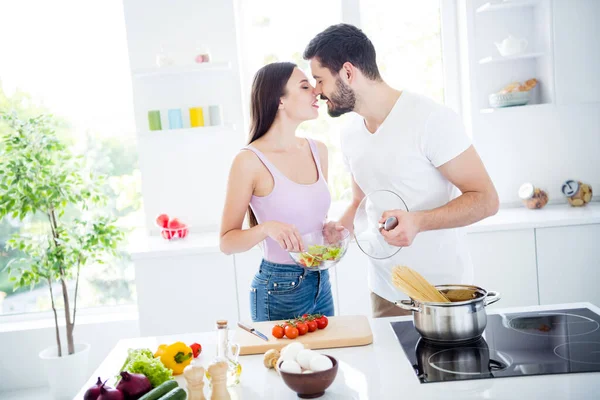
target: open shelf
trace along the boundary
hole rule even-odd
[[[208,62],[199,64],[187,66],[172,66],[149,68],[139,69],[132,71],[132,76],[136,79],[154,77],[158,77],[176,75],[200,74],[208,72],[219,71],[231,71],[231,62]]]
[[[500,56],[491,56],[483,58],[484,59],[479,60],[479,64],[483,65],[487,64],[509,62],[519,60],[532,59],[539,58],[545,56],[545,54],[541,52],[535,52],[533,53],[528,53],[509,56],[504,57]]]
[[[488,2],[477,8],[476,13],[490,12],[495,11],[499,11],[520,8],[536,6],[539,2],[539,0],[523,0],[521,1],[504,1]]]
[[[495,108],[485,108],[480,110],[480,114],[488,114],[502,112],[516,112],[520,111],[540,109],[545,108],[552,107],[555,105],[552,103],[543,103],[541,104],[531,104],[520,106],[503,107]]]
[[[227,131],[235,131],[235,125],[231,124],[226,124],[218,126],[198,127],[192,128],[172,129],[168,129],[153,131],[144,131],[140,133],[140,136],[146,137],[157,136],[176,136],[194,134],[194,135],[199,134],[199,135]]]

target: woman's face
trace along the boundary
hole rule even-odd
[[[317,97],[314,91],[314,87],[311,85],[306,76],[300,69],[295,68],[287,83],[286,88],[286,93],[281,99],[280,112],[284,112],[291,120],[303,121],[318,118],[318,110]]]

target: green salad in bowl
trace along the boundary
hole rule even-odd
[[[291,257],[297,265],[310,270],[325,270],[337,264],[345,254],[350,240],[350,235],[348,230],[345,229],[335,233],[333,237],[326,237],[322,231],[314,232],[303,235],[302,239],[305,251],[299,252],[289,252]]]

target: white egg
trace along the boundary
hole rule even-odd
[[[301,373],[304,374],[309,374],[314,372],[310,370],[309,370],[305,370]]]
[[[280,366],[279,370],[289,373],[294,373],[301,374],[302,370],[300,366],[297,362],[293,361],[283,361]]]
[[[296,360],[301,367],[305,369],[310,369],[310,363],[313,357],[320,355],[318,353],[312,350],[308,349],[304,349],[297,353],[297,355]]]
[[[302,350],[304,349],[304,345],[302,343],[298,342],[293,342],[282,349],[280,353],[281,354],[281,358],[286,361],[296,361],[297,354]]]
[[[331,360],[327,357],[323,355],[318,355],[312,359],[310,363],[310,370],[315,371],[313,372],[323,371],[329,369],[333,367],[333,364]]]

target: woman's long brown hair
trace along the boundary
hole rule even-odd
[[[291,76],[296,65],[289,62],[275,62],[267,65],[258,70],[254,77],[251,92],[250,117],[250,131],[248,144],[252,143],[261,137],[265,135],[272,125],[276,117],[279,106],[280,98],[286,94],[286,86],[288,81]],[[248,217],[250,228],[259,224],[250,206],[248,209]]]

